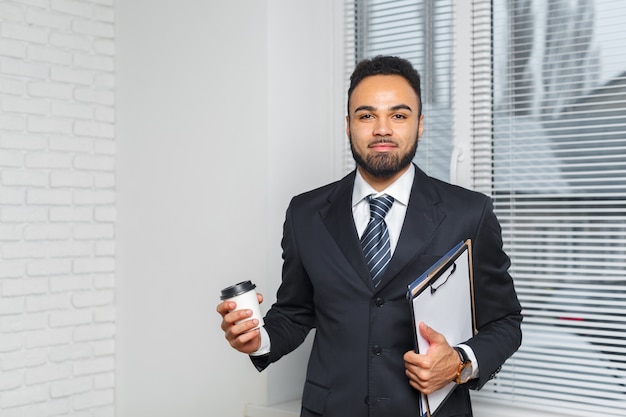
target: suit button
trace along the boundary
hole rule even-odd
[[[376,298],[375,303],[375,304],[377,307],[381,307],[385,304],[385,300],[384,299],[379,297],[380,298]]]
[[[382,348],[380,346],[376,345],[374,346],[373,347],[372,351],[376,356],[380,356],[382,352]]]
[[[370,403],[369,396],[365,396],[364,400],[365,404],[370,405]]]

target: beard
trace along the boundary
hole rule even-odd
[[[405,154],[401,155],[393,154],[389,152],[375,154],[371,154],[365,157],[354,148],[351,134],[349,137],[351,151],[355,162],[367,172],[377,178],[390,178],[408,166],[412,161],[416,154],[418,143],[418,137],[415,138],[414,144]],[[388,139],[380,138],[375,142],[379,143],[392,142]]]

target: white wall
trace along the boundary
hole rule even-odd
[[[267,286],[269,301],[275,301],[274,292],[280,283],[281,257],[280,242],[285,211],[291,197],[297,194],[325,184],[343,175],[340,169],[335,168],[337,159],[342,160],[342,155],[336,155],[337,143],[345,142],[343,106],[337,106],[344,94],[342,72],[342,2],[332,1],[281,1],[268,1],[268,126],[269,138],[268,191],[269,195],[267,240],[268,254]],[[312,339],[311,335],[301,349],[286,357],[268,369],[268,392],[265,404],[272,404],[300,398],[304,380],[305,368]]]
[[[113,0],[83,1],[34,0],[30,1],[2,1],[0,7],[0,413],[3,417],[64,415],[105,417],[114,415],[114,352],[115,321],[114,294],[116,209],[114,103],[115,36]]]
[[[334,6],[332,1],[249,0],[245,1],[167,0],[135,0],[116,2],[118,187],[117,352],[116,396],[118,417],[159,416],[243,416],[245,403],[264,404],[299,396],[306,354],[294,355],[259,375],[246,357],[233,351],[224,340],[215,309],[221,288],[244,279],[252,279],[272,302],[280,275],[280,239],[284,212],[291,196],[333,179],[334,132],[343,115],[333,109]]]

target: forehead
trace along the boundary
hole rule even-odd
[[[407,80],[403,77],[399,75],[375,75],[364,78],[353,90],[350,99],[350,110],[363,105],[369,105],[377,107],[385,105],[394,106],[400,104],[405,104],[416,110],[418,105],[418,100],[417,95]]]

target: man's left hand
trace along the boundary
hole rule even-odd
[[[458,353],[449,345],[444,336],[420,321],[419,328],[420,334],[429,342],[430,346],[425,354],[418,354],[413,351],[406,352],[404,356],[405,366],[410,385],[416,389],[427,395],[442,388],[455,379],[457,373],[460,361]]]

